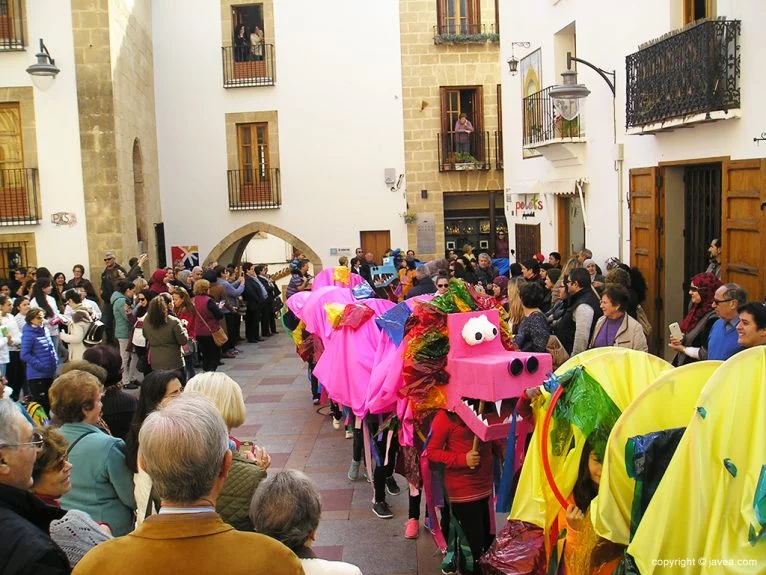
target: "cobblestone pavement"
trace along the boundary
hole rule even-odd
[[[292,340],[282,331],[263,342],[255,344],[240,343],[241,354],[235,359],[226,359],[219,369],[227,373],[241,385],[247,408],[246,424],[232,432],[239,440],[251,440],[268,450],[272,458],[272,470],[286,467],[305,471],[318,484],[323,500],[323,515],[314,549],[320,558],[342,560],[358,565],[364,575],[438,573],[442,555],[435,556],[435,547],[429,533],[422,529],[418,540],[408,540],[403,537],[408,505],[406,482],[401,476],[395,476],[401,488],[400,496],[386,496],[395,516],[390,520],[379,519],[371,512],[372,486],[362,479],[352,483],[346,476],[351,457],[352,439],[345,439],[343,429],[335,430],[325,407],[318,411],[312,404],[305,365],[296,354]]]

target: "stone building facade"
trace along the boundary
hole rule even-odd
[[[400,13],[404,130],[408,210],[417,214],[419,220],[408,225],[408,242],[422,260],[442,256],[448,244],[460,249],[464,240],[493,242],[495,228],[504,226],[502,191],[503,185],[502,154],[497,145],[497,134],[502,132],[498,105],[500,93],[499,40],[495,3],[490,1],[468,3],[475,12],[464,15],[450,13],[448,3],[440,0],[400,0]],[[472,142],[471,154],[479,163],[470,169],[458,169],[453,136],[455,111],[446,93],[449,89],[457,90],[461,112],[465,107],[477,133],[484,133]],[[428,229],[427,223],[432,223],[435,230],[435,242],[423,246],[423,228]],[[485,228],[490,220],[490,198],[495,200],[497,217],[490,229]],[[476,228],[471,233],[447,234],[460,226]],[[488,233],[478,234],[479,220]]]

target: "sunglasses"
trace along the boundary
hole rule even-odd
[[[716,305],[718,305],[732,301],[733,301],[733,298],[723,299],[718,300],[720,299],[713,298],[712,303]]]
[[[449,284],[437,284],[437,288],[448,288],[449,286]]]

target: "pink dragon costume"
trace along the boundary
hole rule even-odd
[[[510,340],[507,325],[501,318],[492,298],[475,292],[460,280],[452,280],[448,293],[428,301],[408,300],[397,305],[381,299],[356,301],[350,288],[324,287],[297,301],[288,300],[287,305],[305,324],[306,329],[320,339],[324,347],[314,372],[332,400],[350,407],[355,415],[395,413],[399,418],[399,444],[413,449],[415,456],[408,469],[403,471],[412,485],[422,486],[421,473],[428,474],[427,467],[418,462],[420,449],[427,435],[431,417],[439,408],[454,411],[482,442],[505,439],[513,432],[514,446],[504,468],[512,474],[523,456],[523,442],[514,440],[529,431],[515,418],[514,405],[526,388],[540,386],[552,368],[550,355],[507,351]],[[328,303],[343,307],[340,321],[333,322],[330,318]],[[426,483],[425,488],[427,502],[433,514],[433,498]],[[437,529],[434,535],[439,546],[446,545]]]

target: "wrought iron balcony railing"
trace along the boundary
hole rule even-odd
[[[438,134],[438,149],[439,171],[489,170],[491,166],[489,132],[482,132],[476,131],[469,134],[451,132]]]
[[[229,210],[250,210],[279,208],[281,204],[281,184],[279,168],[256,167],[252,169],[236,170],[228,170],[227,174],[228,180]]]
[[[224,88],[263,86],[274,86],[276,81],[275,70],[275,55],[274,44],[264,44],[253,46],[248,44],[244,46],[226,46],[222,48]]]
[[[34,168],[21,168],[17,169],[0,169],[0,226],[30,224],[36,224],[41,222],[38,188],[38,170]]]
[[[23,4],[23,0],[0,0],[0,51],[13,51],[24,50],[25,41],[22,16]]]
[[[714,111],[725,111],[740,108],[740,21],[712,20],[703,22],[652,44],[626,57],[627,86],[626,123],[627,128],[662,122],[674,118],[681,118],[696,114],[709,114]]]
[[[584,137],[583,118],[582,111],[579,116],[571,120],[566,120],[556,112],[550,94],[550,86],[523,99],[523,146],[532,147],[550,142],[577,140]]]
[[[434,44],[454,44],[499,42],[500,36],[497,32],[494,24],[479,24],[471,23],[465,19],[457,19],[447,18],[434,27]]]
[[[503,170],[503,131],[494,131],[495,145],[495,170]]]

